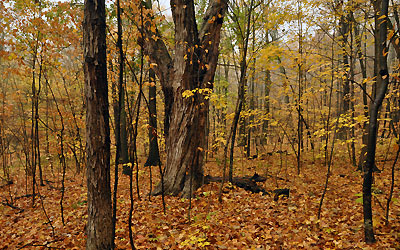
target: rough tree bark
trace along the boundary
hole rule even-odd
[[[86,131],[87,165],[88,212],[87,231],[87,249],[112,249],[112,221],[111,198],[110,175],[110,140],[108,92],[107,79],[106,56],[106,29],[105,6],[105,0],[85,0],[84,11],[83,31],[84,35],[84,62],[85,84],[86,108]]]
[[[181,192],[183,196],[189,196],[191,191],[199,187],[203,180],[203,156],[204,156],[206,124],[209,106],[209,102],[201,89],[212,89],[214,76],[218,58],[218,50],[220,38],[220,33],[224,15],[227,8],[227,0],[215,0],[211,1],[205,14],[199,31],[197,25],[193,0],[171,0],[171,10],[175,27],[175,37],[174,58],[171,57],[165,44],[160,37],[158,30],[151,29],[151,20],[146,23],[144,40],[138,41],[143,44],[146,53],[149,57],[151,62],[156,64],[154,70],[161,83],[165,102],[165,125],[167,154],[165,174],[165,193],[175,195]],[[186,91],[192,91],[193,96],[185,99],[182,94]],[[158,185],[152,193],[156,195],[161,193],[161,185]],[[192,188],[189,187],[192,182]]]

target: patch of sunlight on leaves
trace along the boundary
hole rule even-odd
[[[160,240],[158,238],[160,237],[152,235],[150,237],[150,234],[148,240],[151,242],[157,242]]]
[[[355,202],[358,203],[363,204],[363,194],[362,193],[358,193],[354,195],[358,197],[360,197],[356,199]]]
[[[206,238],[201,236],[191,235],[189,239],[187,239],[179,244],[184,247],[187,246],[192,246],[203,247],[207,246],[211,244],[210,242],[206,241]]]
[[[327,233],[337,234],[336,233],[336,231],[334,229],[327,227],[322,229]]]
[[[210,220],[211,218],[211,216],[213,216],[217,213],[215,212],[209,212],[206,217],[207,220]]]
[[[81,200],[83,201],[79,201],[73,204],[72,203],[72,208],[75,209],[80,208],[78,207],[84,206],[87,202],[87,200]]]

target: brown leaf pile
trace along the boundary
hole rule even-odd
[[[375,174],[374,197],[374,224],[377,241],[374,245],[367,246],[363,241],[362,204],[356,201],[360,196],[362,179],[359,172],[355,172],[353,167],[337,159],[334,164],[330,178],[328,191],[323,204],[321,220],[317,220],[317,213],[326,173],[326,168],[320,163],[304,162],[301,175],[297,175],[293,158],[281,160],[282,155],[274,155],[266,160],[237,160],[235,170],[236,175],[251,175],[257,172],[262,175],[269,174],[264,186],[267,191],[277,188],[290,188],[290,198],[282,198],[275,202],[272,196],[251,193],[237,187],[233,187],[223,194],[223,203],[218,202],[219,183],[208,184],[196,191],[196,198],[192,199],[191,218],[188,222],[189,200],[176,197],[166,197],[166,216],[162,210],[161,197],[148,197],[149,187],[149,172],[147,168],[139,171],[141,199],[139,201],[135,192],[133,226],[135,246],[139,249],[376,249],[400,249],[400,208],[398,183],[395,188],[394,200],[391,204],[389,225],[386,227],[384,218],[387,194],[390,186],[390,167],[388,162],[383,173]],[[67,176],[64,204],[65,225],[62,224],[60,210],[60,176],[53,176],[49,174],[46,178],[55,180],[40,188],[41,200],[38,196],[35,207],[31,207],[32,197],[20,197],[26,194],[25,177],[24,173],[15,171],[14,184],[2,187],[0,191],[1,202],[0,209],[0,249],[81,249],[85,249],[86,197],[86,184],[83,176]],[[117,249],[130,249],[128,232],[129,194],[129,177],[121,174],[119,187],[116,238]],[[214,161],[209,161],[204,169],[213,176],[221,176],[221,167]],[[6,201],[10,202],[12,196],[15,208],[5,205]],[[157,172],[155,167],[152,172]]]

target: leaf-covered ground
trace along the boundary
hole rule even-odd
[[[176,197],[166,197],[166,215],[163,214],[161,197],[146,197],[149,190],[149,170],[143,168],[139,171],[141,200],[137,200],[137,195],[134,191],[134,202],[133,227],[135,246],[139,249],[325,249],[400,249],[400,217],[399,184],[395,186],[394,200],[391,204],[389,225],[386,227],[384,218],[387,194],[390,186],[390,162],[385,164],[385,170],[375,176],[374,195],[374,221],[377,243],[371,246],[363,244],[362,207],[360,197],[362,180],[359,172],[354,172],[353,167],[336,158],[333,166],[327,194],[324,201],[321,220],[317,220],[318,207],[325,179],[326,169],[321,163],[309,161],[304,162],[301,175],[297,175],[293,157],[282,154],[274,154],[267,159],[245,160],[239,157],[236,162],[235,169],[236,175],[268,174],[267,180],[263,186],[266,190],[273,190],[277,188],[290,188],[290,197],[274,201],[273,196],[253,194],[239,188],[224,187],[223,202],[218,202],[219,183],[212,183],[204,186],[196,192],[196,198],[192,200],[191,221],[188,222],[189,200]],[[0,209],[0,249],[49,249],[85,249],[86,197],[86,184],[83,176],[69,174],[66,179],[64,206],[65,225],[63,225],[60,214],[60,175],[46,175],[46,179],[54,181],[40,188],[41,202],[36,202],[35,208],[31,207],[32,197],[23,197],[26,193],[25,176],[23,170],[15,170],[13,174],[14,184],[2,187],[0,191],[1,202]],[[129,194],[129,177],[121,174],[118,197],[118,218],[116,234],[116,244],[119,249],[130,249],[128,232]],[[207,173],[216,176],[221,176],[220,160],[210,159],[205,168]],[[4,205],[6,201],[10,202],[12,196],[14,208]],[[396,181],[400,180],[397,167]],[[153,176],[157,168],[153,168]]]

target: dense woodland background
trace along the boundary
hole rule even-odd
[[[119,0],[105,4],[106,61],[110,120],[111,160],[111,181],[108,185],[113,218],[113,247],[120,249],[202,249],[400,249],[400,212],[398,174],[400,110],[399,76],[400,36],[399,2],[382,0],[330,0],[310,1],[246,0],[228,1],[226,11],[222,1],[172,1],[173,10],[162,2]],[[0,4],[0,163],[0,249],[82,249],[86,246],[88,209],[87,186],[88,162],[86,128],[87,97],[97,93],[85,90],[84,56],[88,38],[82,27],[84,20],[84,3],[80,1],[20,0],[2,0]],[[170,63],[196,66],[203,78],[182,74],[187,81],[177,90],[167,74],[179,74],[179,68],[170,73]],[[195,37],[192,45],[177,42],[187,30]],[[178,147],[183,128],[187,129],[187,150]],[[365,215],[370,203],[374,235],[368,228]],[[177,183],[168,166],[183,175]],[[189,17],[178,26],[180,9]],[[185,106],[184,112],[176,112],[177,104]],[[214,8],[221,8],[217,14],[209,16]],[[184,11],[193,7],[194,17]]]

